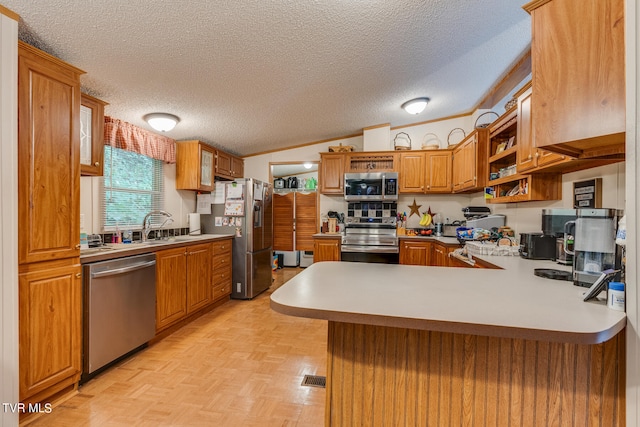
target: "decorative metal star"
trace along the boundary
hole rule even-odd
[[[419,210],[422,205],[417,205],[417,204],[414,197],[413,204],[408,206],[410,209],[410,213],[409,217],[411,217],[414,213],[418,216],[420,217],[420,213]]]

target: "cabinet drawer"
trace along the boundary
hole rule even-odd
[[[232,264],[231,259],[232,261],[231,255],[229,254],[218,254],[213,257],[213,268],[214,272],[221,269],[224,269],[231,266]]]
[[[217,241],[213,242],[213,246],[214,256],[225,254],[226,254],[231,257],[232,244],[232,240],[231,239],[227,240]]]
[[[232,271],[231,266],[227,266],[229,267],[214,270],[213,275],[213,282],[214,286],[220,285],[227,282],[231,283],[232,275]]]
[[[213,287],[213,299],[216,300],[223,297],[227,296],[231,294],[231,283],[229,279],[228,283],[224,283],[217,285]]]

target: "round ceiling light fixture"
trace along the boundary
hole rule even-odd
[[[416,98],[403,103],[401,107],[406,111],[411,114],[418,114],[422,112],[426,107],[430,99],[426,97],[422,97],[420,98]]]
[[[144,116],[144,120],[154,129],[161,132],[166,132],[172,130],[180,120],[177,116],[171,114],[165,113],[152,113]]]
[[[312,164],[309,162],[305,162],[303,165],[305,169],[310,169],[312,168]]]

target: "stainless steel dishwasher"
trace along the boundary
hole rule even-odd
[[[155,253],[86,264],[83,267],[84,307],[83,379],[89,378],[98,370],[113,361],[147,343],[155,334],[155,303],[156,299],[155,282]]]

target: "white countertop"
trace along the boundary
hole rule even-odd
[[[527,260],[520,257],[489,256],[480,258],[505,269],[487,269],[398,265],[342,262],[322,262],[313,264],[274,292],[271,297],[271,306],[275,311],[289,315],[345,322],[490,336],[588,344],[604,342],[614,336],[626,326],[626,313],[608,309],[603,300],[584,302],[581,296],[587,289],[575,286],[570,282],[537,277],[533,273],[535,268],[568,269],[550,261]]]
[[[178,236],[165,240],[151,240],[146,242],[122,243],[112,244],[114,243],[108,243],[101,247],[85,249],[80,249],[80,257],[81,263],[85,263],[94,262],[140,254],[149,253],[168,248],[188,245],[198,243],[204,243],[210,241],[233,238],[233,234],[203,234],[199,235],[190,235]]]

